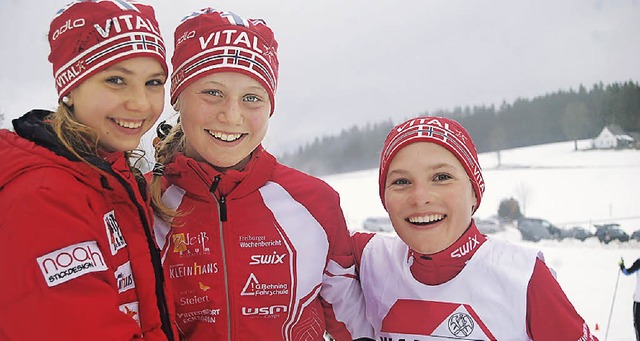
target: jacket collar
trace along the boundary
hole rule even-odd
[[[276,161],[274,157],[265,150],[262,146],[258,146],[253,152],[250,160],[243,170],[228,170],[221,172],[208,163],[197,161],[182,154],[178,154],[172,162],[166,166],[165,175],[167,180],[197,197],[210,198],[211,194],[210,190],[216,178],[218,182],[214,187],[216,196],[225,196],[230,199],[243,197],[255,191],[265,184],[271,177],[275,169]]]

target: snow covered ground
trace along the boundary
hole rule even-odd
[[[583,140],[578,143],[578,151],[574,151],[573,141],[501,151],[499,168],[497,153],[488,153],[479,155],[486,184],[486,191],[475,217],[486,218],[496,215],[500,201],[511,197],[519,200],[521,210],[526,216],[544,218],[560,227],[582,226],[591,229],[593,224],[616,222],[629,234],[640,228],[640,150],[618,150],[602,151],[590,149],[591,140]],[[594,237],[583,242],[576,240],[530,242],[522,241],[518,230],[509,226],[505,231],[493,236],[543,251],[547,263],[556,271],[559,282],[578,311],[601,340],[626,341],[635,340],[632,316],[633,294],[636,280],[635,276],[618,275],[617,262],[622,256],[629,267],[640,255],[640,242],[602,244]],[[349,228],[355,230],[362,230],[362,222],[369,216],[386,216],[378,196],[377,169],[322,177],[340,193],[342,205]]]

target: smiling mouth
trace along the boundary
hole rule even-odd
[[[121,127],[129,129],[136,129],[140,128],[143,124],[145,120],[137,121],[131,121],[123,120],[115,118],[110,118],[113,122]]]
[[[211,136],[218,140],[226,142],[233,142],[238,140],[245,134],[237,133],[229,133],[215,132],[208,130],[206,130]]]
[[[442,221],[445,217],[446,219],[446,215],[440,214],[430,214],[432,215],[418,216],[407,218],[404,220],[412,224],[417,225],[424,226],[436,223]]]

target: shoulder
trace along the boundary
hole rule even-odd
[[[540,250],[514,244],[510,242],[492,238],[488,238],[472,259],[482,257],[488,262],[484,262],[486,266],[496,266],[505,269],[519,269],[525,273],[532,273],[535,265],[538,260],[544,262],[544,256]]]
[[[284,188],[295,197],[298,196],[316,198],[333,198],[338,199],[339,195],[331,186],[321,179],[298,170],[278,163],[271,180]]]
[[[73,196],[70,193],[84,192],[86,187],[75,174],[62,167],[51,166],[47,166],[29,170],[16,175],[8,182],[4,185],[2,195],[9,196],[27,197],[31,198],[38,193],[49,191],[59,192],[61,195],[64,194],[66,200],[73,200]]]

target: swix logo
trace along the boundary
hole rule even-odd
[[[101,253],[96,241],[89,241],[72,245],[52,252],[36,259],[48,286],[52,287],[89,273],[107,270],[103,255]]]
[[[280,313],[287,313],[288,307],[284,305],[274,305],[272,306],[258,307],[254,308],[250,307],[242,307],[242,315],[247,316],[257,315],[260,316],[265,316],[274,315]]]
[[[70,20],[72,19],[67,20],[62,26],[54,31],[52,35],[52,40],[56,40],[60,35],[68,31],[76,28],[83,27],[85,24],[85,19],[83,18],[77,18],[79,19]]]
[[[478,240],[477,239],[477,235],[472,236],[474,237],[469,237],[467,242],[458,248],[454,250],[451,254],[451,257],[456,258],[462,257],[474,249],[480,244]]]
[[[284,257],[287,255],[285,254],[278,255],[274,250],[273,254],[269,255],[253,255],[249,258],[251,258],[250,265],[271,264],[271,265],[276,264],[283,264],[284,262]]]

